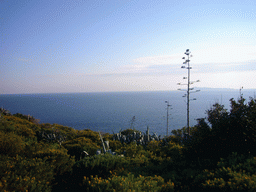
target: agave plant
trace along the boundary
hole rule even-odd
[[[141,133],[143,132],[132,130],[134,131],[128,130],[118,132],[120,133],[113,134],[113,140],[117,140],[122,142],[123,143],[129,143],[134,142],[138,145],[148,145],[146,144],[153,140],[159,141],[160,140],[160,136],[159,136],[155,133],[152,135],[149,134],[149,127],[147,127],[147,129],[146,133]]]
[[[10,111],[5,109],[2,107],[0,109],[0,114],[7,115],[11,115]]]
[[[43,130],[38,132],[37,133],[38,138],[42,140],[44,140],[48,142],[57,142],[61,145],[62,142],[66,141],[66,136],[62,134],[57,130],[53,128],[52,127],[52,131],[48,132],[48,133]]]

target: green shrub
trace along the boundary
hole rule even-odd
[[[87,157],[75,163],[73,170],[74,174],[78,174],[84,176],[97,175],[101,177],[106,177],[109,175],[109,171],[113,171],[119,168],[125,168],[129,166],[129,161],[124,157],[112,155],[107,153],[107,154],[102,155],[98,155]]]
[[[48,124],[45,124],[49,126],[48,127],[51,127],[52,130],[52,127],[55,131],[56,130],[62,135],[66,137],[66,141],[67,140],[75,139],[76,138],[79,131],[74,129],[74,128],[69,127],[57,124],[50,125],[50,126]]]
[[[68,150],[68,154],[72,155],[70,156],[75,156],[76,160],[79,160],[83,151],[85,151],[90,155],[95,155],[98,148],[99,150],[100,146],[93,142],[91,139],[83,137],[80,137],[78,138],[64,142],[62,145]]]
[[[58,149],[48,147],[34,153],[34,157],[40,158],[50,163],[51,166],[54,171],[55,175],[60,175],[65,172],[71,171],[72,169],[73,164],[75,163],[74,158],[67,154],[67,150],[66,149],[62,147]],[[53,146],[55,145],[51,145],[49,146]]]
[[[237,155],[237,153],[232,153],[227,159],[223,159],[219,162],[216,169],[212,170],[205,170],[195,178],[194,184],[198,189],[203,190],[210,190],[208,191],[214,190],[237,191],[255,191],[256,185],[256,173],[255,175],[256,167],[256,158],[246,158],[242,155]]]
[[[125,156],[129,157],[133,157],[138,156],[143,152],[143,147],[140,145],[135,144],[137,143],[131,142],[130,144],[126,145],[125,150]]]
[[[114,152],[116,152],[120,149],[121,149],[123,145],[122,144],[120,141],[114,140],[116,141],[112,140],[109,140],[109,145],[110,149]]]
[[[174,190],[174,185],[172,182],[164,183],[164,179],[162,177],[158,176],[149,176],[145,177],[140,175],[137,177],[130,173],[126,176],[119,176],[113,175],[113,176],[106,179],[102,179],[101,177],[96,176],[84,177],[83,183],[85,186],[86,191],[107,191],[111,192],[118,191],[122,192],[133,191],[138,191],[136,192],[145,191],[153,191],[151,192],[160,191],[170,191],[170,192]]]
[[[17,113],[12,116],[18,117],[22,119],[28,120],[29,121],[35,124],[39,124],[40,120],[39,119],[35,119],[33,116],[20,114],[21,113]]]
[[[122,154],[127,157],[134,157],[139,156],[146,153],[146,152],[143,147],[142,145],[138,145],[134,142],[132,142],[128,144],[125,143],[121,144],[120,145],[119,141],[114,141],[121,147],[119,147],[114,151],[117,152],[115,153]]]
[[[84,176],[89,177],[98,175],[98,177],[106,178],[110,176],[112,172],[116,172],[120,173],[125,171],[129,166],[130,165],[128,160],[124,157],[111,155],[112,154],[103,154],[105,155],[100,155],[90,156],[86,157],[81,160],[76,162],[73,167],[72,175],[70,179],[70,183],[72,183],[72,187],[69,187],[76,190],[77,191],[82,190],[81,187]]]
[[[77,137],[83,137],[91,139],[93,142],[94,143],[98,144],[99,145],[101,144],[100,137],[99,138],[99,133],[88,129],[83,129],[85,130],[77,131]]]
[[[20,125],[24,125],[28,128],[34,131],[35,132],[39,130],[38,124],[37,126],[35,123],[31,122],[26,119],[20,118],[21,117],[11,116],[5,116],[5,119],[12,122],[15,125],[13,126]]]
[[[154,154],[158,156],[162,155],[162,151],[161,148],[162,146],[160,141],[154,141],[156,140],[152,141],[151,141],[147,144],[146,149],[153,152]]]
[[[44,191],[51,191],[51,183],[54,177],[53,167],[46,161],[39,158],[30,158],[22,157],[18,155],[11,157],[4,155],[0,155],[0,191],[39,191],[37,192]]]
[[[15,127],[12,125],[15,124],[10,121],[7,121],[3,116],[1,120],[0,118],[0,131],[3,132],[7,133],[12,132],[16,131],[15,130]]]
[[[12,156],[16,156],[18,154],[22,154],[25,148],[25,146],[24,137],[16,135],[17,134],[12,133],[8,133],[0,132],[0,148],[1,154]]]

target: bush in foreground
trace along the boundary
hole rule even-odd
[[[101,191],[111,192],[118,191],[122,192],[133,191],[139,192],[144,191],[152,192],[159,191],[159,192],[163,191],[167,191],[171,192],[174,191],[174,185],[173,183],[169,181],[170,182],[165,183],[163,178],[160,176],[144,176],[138,175],[140,176],[136,177],[132,174],[130,173],[126,176],[119,176],[113,175],[113,176],[106,179],[102,179],[101,177],[96,176],[84,177],[83,185],[84,184],[86,188],[85,192],[86,191],[92,191],[103,192]]]

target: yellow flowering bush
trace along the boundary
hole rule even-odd
[[[226,159],[222,159],[218,163],[218,167],[213,170],[209,170],[205,169],[202,173],[197,175],[194,182],[195,186],[198,186],[198,188],[206,190],[215,190],[238,191],[255,191],[256,187],[256,175],[255,171],[256,167],[256,162],[255,158],[246,158],[242,155],[238,155],[237,153],[234,153]]]
[[[158,156],[162,155],[162,153],[161,146],[162,148],[160,141],[152,140],[154,141],[151,141],[147,144],[146,149],[153,152],[154,154]]]
[[[62,147],[58,149],[52,148],[48,147],[50,148],[45,148],[42,150],[35,152],[34,155],[35,157],[40,158],[50,163],[51,168],[54,170],[56,176],[57,175],[58,175],[68,171],[71,171],[73,165],[75,161],[74,162],[74,158],[67,154],[67,150],[66,149]]]
[[[175,160],[180,161],[183,155],[182,152],[183,147],[176,142],[172,141],[173,140],[165,142],[167,141],[160,140],[162,141],[150,141],[147,146],[146,149],[153,152],[155,155],[163,157],[169,157],[173,160]]]
[[[173,183],[169,181],[170,182],[165,183],[163,178],[160,176],[143,176],[140,175],[137,177],[130,173],[126,176],[118,176],[114,175],[111,177],[104,179],[100,177],[96,176],[84,177],[84,179],[83,183],[85,187],[85,191],[107,191],[111,192],[116,191],[125,192],[130,191],[134,191],[138,192],[143,191],[153,192],[158,191],[174,191],[174,185]]]
[[[51,183],[54,178],[54,173],[48,162],[39,158],[28,158],[17,155],[13,157],[11,157],[4,155],[0,155],[0,191],[29,191],[51,191]]]
[[[32,123],[27,120],[19,118],[20,117],[10,116],[3,116],[0,123],[0,131],[6,133],[15,133],[16,135],[23,136],[25,140],[35,140],[36,136],[35,138],[36,133],[35,132],[38,128],[38,126]]]
[[[35,136],[35,132],[39,130],[40,129],[38,125],[29,121],[29,120],[20,117],[14,116],[5,116],[5,119],[8,121],[12,122],[12,123],[16,129],[14,130],[16,131],[24,136],[29,137],[33,137]]]
[[[122,148],[122,146],[123,146],[121,142],[116,140],[109,140],[109,145],[110,149],[113,149],[111,150],[117,152],[117,150]]]
[[[16,135],[15,133],[8,133],[0,132],[0,148],[1,154],[5,154],[11,156],[16,156],[16,154],[20,154],[24,152],[25,146],[24,137]]]
[[[91,139],[93,142],[99,145],[101,144],[100,137],[99,138],[99,133],[88,129],[84,129],[84,130],[77,131],[77,137],[83,137]]]

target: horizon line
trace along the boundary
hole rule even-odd
[[[4,93],[0,94],[1,95],[21,95],[38,94],[66,94],[83,93],[124,93],[141,92],[165,92],[169,91],[172,92],[174,91],[179,92],[181,91],[177,89],[175,90],[152,90],[134,91],[98,91],[80,92],[49,92],[37,93],[39,92],[31,93]],[[236,90],[240,90],[241,88],[237,89],[235,88],[220,88],[202,87],[193,87],[199,89],[204,89],[204,90],[208,89],[212,89],[217,90],[217,89],[226,90],[230,90],[234,91]],[[242,88],[244,90],[255,90],[256,92],[256,88]]]

